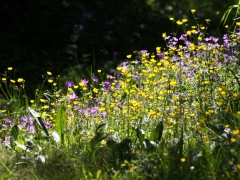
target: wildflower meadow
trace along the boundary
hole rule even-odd
[[[196,20],[196,25],[187,25],[187,19],[177,20],[171,17],[169,23],[173,23],[178,29],[183,28],[184,34],[170,34],[162,32],[162,36],[166,43],[166,47],[156,47],[156,52],[148,52],[148,50],[139,50],[127,55],[127,59],[116,67],[115,73],[109,74],[100,70],[93,72],[90,79],[81,78],[75,82],[76,77],[68,77],[68,80],[63,82],[60,75],[56,75],[47,70],[43,78],[42,88],[34,90],[35,98],[29,99],[25,92],[27,85],[23,77],[12,78],[14,67],[9,67],[1,75],[1,81],[0,88],[5,97],[0,100],[0,179],[84,179],[88,180],[101,179],[162,179],[170,180],[174,179],[183,180],[214,179],[212,180],[240,179],[240,39],[239,5],[231,6],[221,20],[221,26],[225,26],[228,32],[220,37],[215,37],[207,33],[207,27],[211,23],[211,19],[206,19],[204,24],[198,24],[194,9],[190,10]],[[226,23],[230,11],[237,9],[232,25]]]

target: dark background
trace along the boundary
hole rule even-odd
[[[220,1],[218,0],[168,0],[77,0],[1,0],[0,5],[0,72],[3,73],[6,68],[12,66],[14,69],[15,78],[20,77],[26,79],[27,91],[31,96],[34,92],[34,89],[39,87],[42,82],[42,76],[46,71],[50,71],[55,75],[67,76],[70,67],[79,71],[79,76],[84,76],[89,79],[89,71],[96,72],[96,69],[104,69],[108,72],[120,62],[125,60],[127,54],[131,54],[133,50],[139,50],[146,49],[151,52],[155,51],[156,46],[164,46],[161,33],[166,32],[169,34],[173,32],[173,27],[169,17],[173,17],[177,20],[187,17],[189,26],[196,25],[195,21],[190,11],[193,8],[197,10],[196,15],[200,24],[206,25],[204,19],[208,18],[212,20],[208,31],[211,35],[220,36],[227,31],[221,28],[219,33],[216,31],[220,20],[223,14],[230,5],[237,4],[237,0]],[[216,11],[220,11],[220,15],[216,15]]]

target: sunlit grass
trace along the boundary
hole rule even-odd
[[[42,179],[174,179],[240,179],[240,156],[239,152],[240,142],[240,116],[239,43],[240,33],[239,22],[236,23],[235,31],[225,34],[221,44],[219,38],[208,36],[206,32],[207,26],[199,25],[184,30],[186,33],[177,37],[163,33],[162,37],[166,42],[167,48],[156,47],[156,52],[148,52],[147,50],[135,51],[127,56],[127,60],[116,67],[116,74],[107,75],[99,69],[91,79],[81,79],[76,81],[77,77],[69,78],[65,83],[65,87],[59,87],[60,77],[46,70],[42,87],[48,85],[50,90],[36,89],[34,99],[28,99],[25,95],[25,82],[24,78],[12,79],[11,73],[14,69],[10,66],[1,78],[1,89],[6,98],[1,103],[0,119],[1,123],[0,128],[1,150],[5,151],[1,159],[3,179],[20,177],[26,172],[30,172],[29,178]],[[177,26],[182,26],[187,20],[176,21]],[[210,20],[206,19],[206,25],[210,24]],[[194,15],[197,11],[191,10]]]

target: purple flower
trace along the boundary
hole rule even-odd
[[[111,85],[111,83],[107,81],[105,81],[104,84],[105,89],[108,90],[110,89]]]
[[[74,93],[70,93],[72,94],[68,95],[68,101],[70,104],[73,100],[77,100],[78,98],[78,96]]]
[[[84,30],[83,29],[83,26],[80,24],[75,24],[74,27],[80,31]]]
[[[116,86],[116,90],[117,88],[118,90],[122,88],[121,87],[120,84],[117,84]]]
[[[212,40],[216,43],[219,39],[220,38],[216,38],[214,36]]]
[[[49,120],[45,120],[44,123],[44,125],[48,128],[52,128],[52,124]]]
[[[145,50],[141,50],[140,52],[143,54],[147,53],[149,51]]]
[[[14,137],[10,136],[6,138],[5,139],[2,143],[5,144],[10,144],[11,139],[14,139],[12,138]]]
[[[186,34],[182,34],[179,39],[180,40],[184,40],[185,38],[185,37],[189,36]]]
[[[140,74],[137,74],[133,76],[135,80],[136,79],[139,80],[140,78]]]
[[[93,114],[97,114],[97,111],[98,107],[92,107],[90,111],[92,115]]]
[[[107,111],[104,111],[100,114],[102,114],[102,118],[106,118],[107,113],[105,112]]]
[[[35,131],[35,127],[34,129],[33,122],[34,122],[32,117],[30,116],[32,115],[27,115],[29,116],[24,116],[21,118],[19,119],[22,121],[19,125],[19,127],[23,128],[24,129],[25,128],[27,132],[32,133],[36,132]]]
[[[111,75],[107,75],[107,78],[112,79],[116,78],[115,77]]]
[[[7,117],[6,122],[11,123],[13,122],[13,119],[8,118]]]
[[[74,85],[74,83],[72,82],[67,81],[65,85],[69,88],[72,88]]]
[[[164,57],[164,53],[161,53],[156,55],[160,58]]]
[[[96,77],[94,77],[92,78],[93,82],[98,82],[98,78]]]
[[[87,85],[88,81],[84,79],[82,79],[79,81],[85,84],[83,85]]]
[[[134,61],[132,61],[132,63],[137,64],[141,61],[136,60]]]

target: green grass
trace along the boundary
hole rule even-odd
[[[239,56],[240,32],[239,25],[233,26],[233,31],[224,36],[223,44],[216,38],[208,36],[204,27],[197,24],[196,29],[186,28],[186,34],[181,35],[181,39],[177,42],[176,38],[162,33],[168,48],[162,50],[158,46],[155,53],[144,50],[127,55],[128,60],[117,66],[115,75],[107,75],[99,70],[89,79],[83,79],[73,70],[61,80],[60,76],[54,77],[50,71],[45,73],[42,88],[35,90],[35,99],[28,99],[25,93],[25,79],[12,80],[11,75],[12,69],[8,68],[1,78],[1,89],[5,97],[1,102],[0,121],[0,135],[1,147],[0,167],[1,179],[167,179],[183,179],[240,179],[240,173],[240,103]],[[177,21],[180,28],[182,21]],[[223,19],[228,18],[226,13]],[[49,87],[45,91],[44,87]]]

